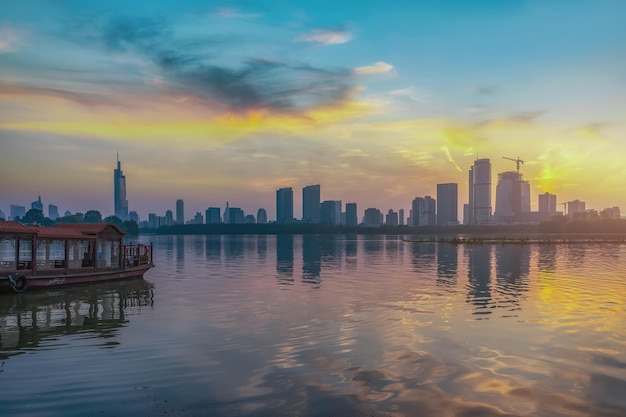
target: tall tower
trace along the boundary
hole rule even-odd
[[[302,223],[320,223],[320,184],[307,186],[302,189],[302,212],[303,210],[302,219]]]
[[[437,184],[437,225],[442,226],[458,224],[458,184],[454,183],[448,183],[446,184]]]
[[[293,222],[293,190],[290,186],[286,188],[281,188],[276,191],[276,219],[277,223],[288,223]]]
[[[114,171],[114,210],[115,216],[123,220],[128,220],[128,202],[126,198],[126,178],[121,168],[121,163],[119,159],[119,152],[117,155],[117,167]]]
[[[485,224],[490,222],[492,213],[491,198],[491,164],[489,158],[483,158],[475,161],[474,165],[470,168],[468,181],[469,189],[469,208],[470,224]]]
[[[176,201],[176,224],[185,224],[184,211],[184,202],[181,198]]]

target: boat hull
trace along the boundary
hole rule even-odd
[[[26,291],[70,285],[103,282],[141,277],[154,265],[150,263],[121,270],[90,271],[76,273],[48,275],[40,275],[16,274],[14,276],[25,277],[27,281]],[[0,278],[0,292],[14,293],[15,291],[11,288],[8,275]]]

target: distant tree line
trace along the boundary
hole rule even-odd
[[[425,226],[387,226],[373,227],[315,224],[294,223],[286,224],[275,223],[263,224],[196,224],[165,226],[154,229],[142,229],[141,233],[148,233],[170,235],[182,234],[199,235],[206,235],[231,234],[235,235],[252,234],[394,234],[426,235],[431,236],[477,235],[486,236],[502,235],[513,236],[547,234],[588,233],[607,234],[626,234],[626,219],[588,218],[579,218],[569,219],[563,216],[558,216],[551,220],[538,224],[490,225]]]
[[[49,227],[57,223],[72,223],[76,224],[81,223],[113,223],[129,235],[139,235],[139,228],[136,222],[132,221],[124,221],[115,216],[109,216],[103,219],[101,213],[97,210],[90,210],[85,213],[77,213],[67,216],[61,217],[55,220],[45,217],[42,210],[35,209],[31,209],[22,217],[17,217],[15,220],[23,224],[31,225],[36,224]]]

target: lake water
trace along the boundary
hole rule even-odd
[[[598,244],[460,245],[404,242],[398,236],[144,236],[139,240],[155,242],[155,266],[144,279],[0,297],[0,416],[456,416],[462,417],[505,416],[626,416],[626,245]]]

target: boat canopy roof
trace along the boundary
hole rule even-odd
[[[24,225],[15,221],[0,221],[0,235],[20,237],[36,237],[42,239],[57,239],[94,240],[97,238],[120,238],[126,234],[115,225],[111,223],[85,223],[81,224],[63,223],[59,223],[52,227],[48,227],[35,225]]]

